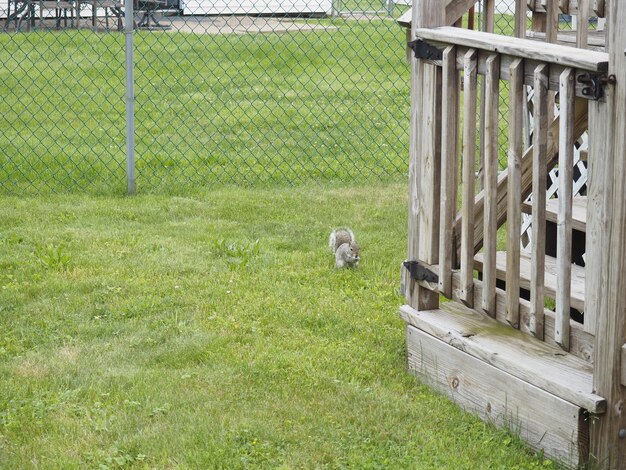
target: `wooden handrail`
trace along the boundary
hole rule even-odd
[[[524,59],[528,59],[540,62],[559,65],[592,72],[607,72],[609,59],[607,53],[597,51],[583,50],[562,45],[541,42],[525,39],[510,37],[489,33],[445,26],[431,29],[419,28],[415,31],[417,37],[428,42],[443,45],[453,45],[462,46]]]

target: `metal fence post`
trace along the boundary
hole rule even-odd
[[[134,14],[133,7],[134,0],[126,0],[125,5],[125,46],[126,68],[126,162],[127,184],[127,192],[131,195],[135,193],[135,143],[134,102],[135,98],[134,89]]]

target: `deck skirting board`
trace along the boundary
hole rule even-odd
[[[486,421],[505,428],[525,441],[535,450],[544,452],[545,457],[559,460],[569,466],[575,467],[587,459],[589,439],[589,422],[583,409],[488,364],[426,333],[407,323],[408,369],[424,383],[447,396],[465,410],[477,415]]]

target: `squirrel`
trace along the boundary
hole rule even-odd
[[[359,247],[357,243],[353,231],[347,228],[333,230],[329,237],[329,247],[331,251],[335,256],[335,263],[337,268],[342,268],[347,266],[352,267],[357,267],[360,259],[359,254]]]

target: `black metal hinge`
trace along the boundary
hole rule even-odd
[[[442,51],[428,43],[419,39],[415,40],[407,43],[407,44],[414,52],[415,58],[433,60],[442,60]]]
[[[403,263],[405,268],[409,271],[411,278],[417,281],[438,282],[438,275],[434,273],[424,266],[417,261],[413,260],[409,261],[408,260]]]
[[[578,76],[577,79],[578,83],[586,85],[582,90],[582,94],[587,97],[594,100],[598,100],[604,96],[603,86],[616,83],[616,79],[615,75],[585,73]]]

